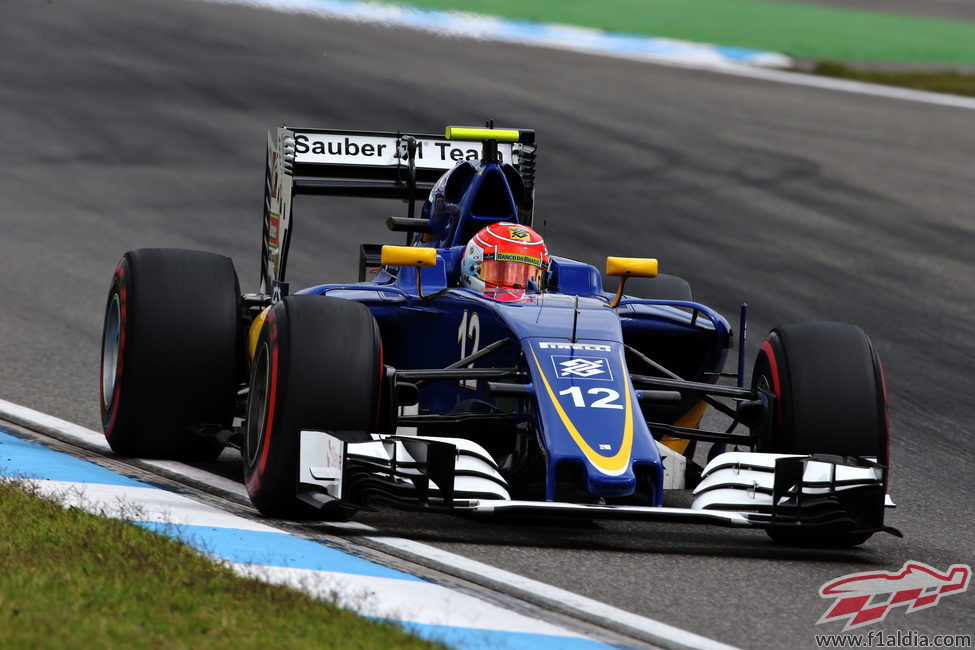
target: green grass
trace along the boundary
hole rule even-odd
[[[516,19],[573,24],[620,32],[661,36],[722,45],[782,52],[801,59],[958,65],[975,64],[975,22],[908,16],[805,4],[750,0],[541,0],[414,0],[399,2],[390,3],[442,10],[455,9]]]
[[[852,67],[835,62],[818,62],[811,72],[816,74],[872,83],[897,86],[926,91],[975,97],[975,75],[953,71],[915,72],[902,72],[875,70]]]
[[[230,569],[208,559],[179,542],[125,522],[65,508],[13,482],[0,480],[0,646],[14,648],[261,648],[427,648],[438,647],[408,635],[398,626],[373,622],[290,589],[236,576]]]

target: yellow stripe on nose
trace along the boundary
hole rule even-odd
[[[547,393],[563,423],[574,440],[591,464],[605,474],[615,476],[623,474],[628,468],[632,449],[633,437],[633,420],[631,396],[629,386],[625,385],[625,415],[623,437],[619,451],[612,457],[603,456],[594,450],[578,431],[562,407],[548,381],[534,351],[531,350],[535,362]],[[622,350],[619,355],[623,361]]]

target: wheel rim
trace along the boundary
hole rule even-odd
[[[104,407],[108,410],[114,399],[115,390],[118,377],[119,349],[121,333],[121,311],[119,295],[115,293],[107,309],[103,340],[102,363],[102,399]]]
[[[268,362],[269,354],[267,343],[259,347],[255,358],[247,408],[246,435],[246,449],[248,466],[253,468],[256,464],[260,448],[265,434],[264,427],[267,417],[269,394],[268,390],[270,365]]]

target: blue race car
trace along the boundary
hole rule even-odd
[[[102,354],[101,409],[105,433],[112,449],[121,455],[210,459],[229,446],[241,450],[247,493],[265,515],[345,519],[376,505],[477,515],[642,519],[764,528],[776,542],[824,545],[857,545],[879,530],[899,534],[885,523],[889,437],[883,372],[874,346],[859,327],[832,322],[781,326],[769,333],[754,363],[750,385],[744,384],[746,308],[738,322],[737,373],[722,372],[735,340],[728,320],[693,299],[686,281],[658,273],[655,259],[608,257],[605,275],[618,278],[616,292],[606,292],[599,269],[549,253],[532,226],[536,143],[532,130],[486,128],[448,127],[445,136],[282,127],[268,135],[260,293],[242,295],[232,260],[212,253],[165,249],[130,250],[116,267],[107,302]],[[358,283],[324,284],[292,292],[285,279],[296,195],[380,197],[407,201],[407,216],[388,218],[389,229],[406,233],[405,245],[361,245]],[[694,490],[691,508],[663,507],[665,489]],[[701,420],[709,407],[728,418],[728,428],[703,430]],[[711,445],[704,468],[693,461],[699,444]],[[640,299],[623,293],[629,278],[640,285]]]

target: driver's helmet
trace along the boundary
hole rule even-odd
[[[539,291],[544,289],[544,281],[549,267],[550,259],[543,238],[530,227],[508,222],[497,222],[482,229],[467,244],[461,266],[461,280],[464,286],[480,292],[497,292],[521,294],[528,290]]]

